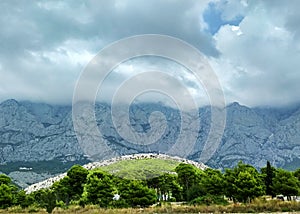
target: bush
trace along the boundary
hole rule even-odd
[[[121,199],[117,200],[115,200],[110,203],[110,207],[113,208],[128,208],[130,207],[126,201],[127,200]]]
[[[176,202],[176,198],[174,197],[170,197],[168,200],[168,202]]]
[[[40,211],[42,209],[38,206],[39,205],[35,203],[31,205],[28,207],[28,212],[31,213],[35,213]]]
[[[217,196],[208,195],[204,196],[198,197],[190,202],[190,204],[197,205],[208,205],[206,206],[214,204],[219,205],[227,205],[229,204],[228,201],[223,198],[223,196]]]
[[[61,200],[60,201],[56,201],[56,203],[55,207],[57,207],[65,209],[67,208],[66,204]]]

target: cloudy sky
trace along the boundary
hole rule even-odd
[[[274,106],[291,104],[300,102],[300,1],[296,0],[285,1],[277,0],[258,1],[254,0],[209,1],[189,0],[138,0],[82,1],[27,1],[1,0],[0,6],[0,101],[12,98],[19,100],[64,104],[71,103],[75,85],[81,73],[90,60],[103,48],[113,42],[126,37],[142,34],[161,34],[176,37],[190,43],[202,52],[217,75],[222,86],[227,104],[236,100],[244,105],[253,106],[267,105]],[[153,58],[142,57],[119,65],[103,85],[103,99],[125,79],[147,69],[162,70],[178,77],[196,99],[204,100],[205,91],[184,68],[173,62],[167,62]],[[148,80],[140,80],[139,84]]]

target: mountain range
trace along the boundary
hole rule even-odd
[[[72,118],[72,106],[54,105],[24,101],[20,102],[12,99],[0,103],[0,171],[9,175],[19,186],[24,187],[59,173],[63,172],[75,163],[84,164],[89,162],[89,156],[83,152],[74,130]],[[226,106],[226,125],[220,145],[209,161],[205,164],[210,167],[223,169],[228,167],[232,167],[240,160],[253,165],[258,168],[265,166],[268,159],[275,166],[293,170],[300,167],[300,105],[281,107],[258,107],[252,108],[235,103]],[[149,116],[152,112],[158,111],[164,114],[167,121],[167,126],[161,138],[153,144],[145,146],[131,143],[121,137],[115,128],[111,118],[111,106],[104,103],[97,103],[95,107],[95,114],[98,127],[102,134],[102,138],[106,141],[111,149],[119,155],[124,155],[140,153],[167,153],[176,140],[180,129],[180,111],[159,103],[147,103],[133,104],[130,108],[130,120],[132,128],[139,132],[147,132],[151,127],[148,122]],[[200,122],[199,131],[195,128],[193,118],[188,121],[191,129],[197,133],[197,140],[191,152],[186,158],[193,160],[198,160],[209,132],[211,119],[211,108],[208,106],[199,108]]]

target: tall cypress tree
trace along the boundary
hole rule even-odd
[[[274,170],[269,161],[267,161],[266,172],[265,182],[266,188],[266,193],[267,195],[271,195],[273,197],[275,196],[272,186],[273,184]]]

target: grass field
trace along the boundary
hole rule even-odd
[[[176,165],[177,167],[180,163],[180,162],[173,160],[151,159],[138,159],[134,160],[124,160],[107,166],[101,167],[99,168],[105,171],[120,177],[130,179],[134,179],[141,180],[148,179],[154,177],[156,177],[164,173],[174,173],[175,171]]]

